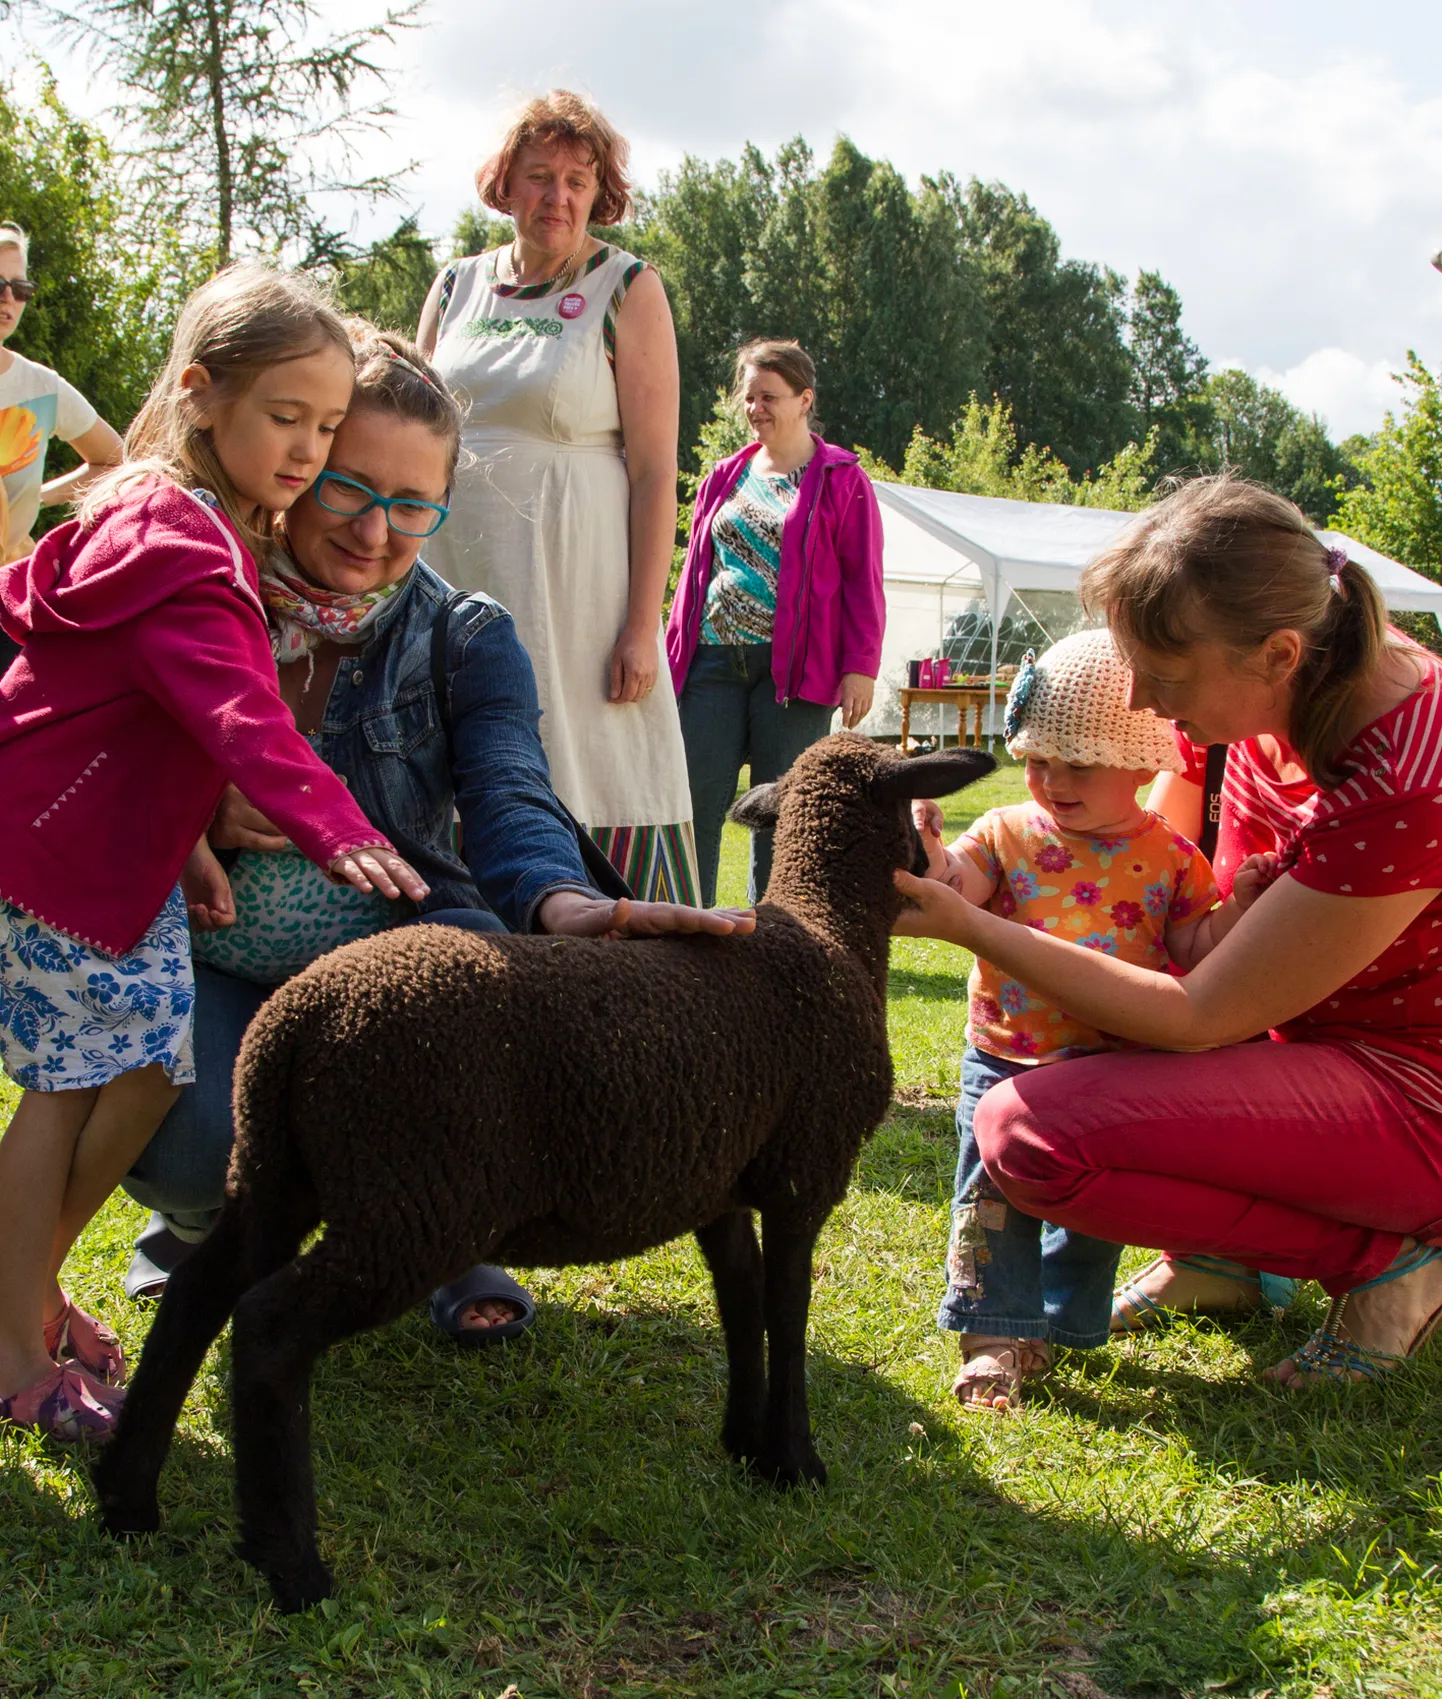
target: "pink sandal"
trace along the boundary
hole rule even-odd
[[[106,1386],[73,1362],[57,1365],[29,1387],[7,1399],[0,1399],[0,1421],[39,1432],[63,1443],[102,1443],[112,1436],[124,1398],[123,1391]]]
[[[64,1306],[58,1316],[44,1326],[45,1351],[55,1360],[69,1359],[105,1386],[115,1388],[123,1386],[127,1375],[127,1364],[119,1338],[109,1326],[81,1309],[62,1291]]]

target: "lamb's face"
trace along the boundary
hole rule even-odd
[[[731,818],[751,828],[776,826],[775,870],[785,879],[798,877],[810,886],[847,868],[877,892],[875,901],[898,904],[890,873],[899,868],[923,875],[928,865],[924,845],[912,818],[912,798],[952,794],[991,770],[995,762],[980,750],[962,749],[909,759],[856,734],[840,733],[810,746],[781,780],[749,791],[733,808]]]

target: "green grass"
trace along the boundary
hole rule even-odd
[[[818,1250],[811,1367],[814,1417],[831,1485],[783,1497],[751,1486],[718,1452],[724,1363],[704,1267],[689,1241],[618,1266],[536,1275],[540,1323],[527,1339],[491,1353],[455,1354],[416,1316],[336,1350],[317,1373],[314,1405],[323,1544],[341,1583],[338,1598],[305,1618],[277,1618],[258,1579],[232,1557],[223,1342],[191,1397],[163,1484],[164,1533],[120,1548],[95,1532],[84,1470],[30,1438],[0,1436],[0,1695],[434,1695],[470,1699],[690,1695],[714,1699],[1136,1695],[1442,1695],[1442,1489],[1437,1478],[1438,1367],[1355,1393],[1293,1399],[1258,1382],[1258,1370],[1302,1338],[1317,1309],[1225,1330],[1203,1322],[1064,1361],[1021,1419],[965,1418],[947,1394],[954,1350],[933,1329],[954,1153],[951,1105],[964,1013],[965,958],[943,946],[901,940],[894,949],[893,1033],[901,1101],[875,1140]],[[124,1303],[119,1282],[140,1211],[115,1199],[81,1241],[72,1284],[140,1347],[148,1316]],[[1013,769],[967,794],[969,811],[1020,794]],[[738,898],[744,848],[728,836],[722,898]]]

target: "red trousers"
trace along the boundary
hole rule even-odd
[[[1442,1117],[1424,1110],[1337,1045],[1262,1041],[1196,1054],[1150,1052],[1109,1054],[1030,1069],[988,1091],[975,1110],[974,1126],[985,1167],[1014,1206],[1047,1221],[1115,1242],[1222,1256],[1281,1275],[1317,1279],[1333,1296],[1381,1272],[1396,1256],[1402,1234],[1430,1240],[1442,1237]]]

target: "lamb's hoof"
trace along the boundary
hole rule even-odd
[[[763,1437],[758,1424],[728,1423],[723,1426],[721,1437],[723,1447],[733,1460],[739,1463],[749,1465],[756,1460],[763,1450]]]
[[[158,1499],[153,1495],[147,1498],[132,1500],[111,1495],[101,1498],[99,1508],[102,1525],[109,1536],[121,1540],[150,1534],[160,1530],[161,1520]]]
[[[753,1460],[752,1467],[756,1474],[782,1491],[806,1484],[825,1486],[827,1479],[826,1467],[813,1447],[809,1445],[801,1453],[780,1455],[760,1455]]]
[[[316,1553],[308,1554],[296,1564],[281,1568],[243,1539],[236,1546],[237,1556],[262,1571],[268,1581],[276,1607],[285,1615],[298,1614],[316,1605],[334,1593],[333,1575]]]

